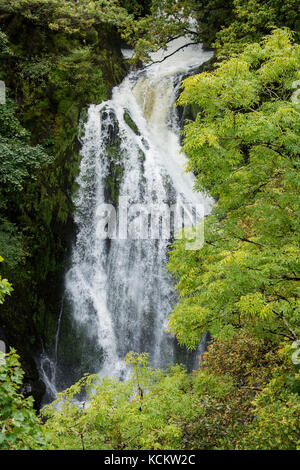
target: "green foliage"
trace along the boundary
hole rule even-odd
[[[170,316],[169,326],[181,343],[189,348],[195,347],[205,331],[209,330],[216,341],[206,354],[196,379],[201,396],[198,406],[202,416],[185,425],[185,439],[193,448],[244,449],[294,449],[299,445],[299,366],[292,364],[292,342],[299,338],[299,304],[298,293],[299,271],[299,184],[298,176],[300,108],[292,99],[294,83],[299,79],[300,52],[288,30],[276,30],[260,43],[253,43],[238,55],[218,64],[213,72],[199,74],[185,80],[178,104],[197,106],[198,112],[195,120],[185,123],[183,148],[189,160],[188,169],[197,175],[195,189],[210,193],[216,200],[212,213],[205,221],[205,241],[202,250],[189,251],[185,250],[185,240],[176,241],[170,255],[169,269],[178,279],[179,302]],[[203,393],[208,394],[208,402],[203,404]]]
[[[124,8],[130,13],[133,13],[135,17],[138,17],[143,16],[147,13],[149,13],[151,2],[151,0],[141,0],[143,1],[137,0],[120,0],[120,5]]]
[[[42,412],[48,418],[46,424],[52,442],[60,449],[117,449],[121,450],[130,449],[178,449],[180,444],[180,429],[177,422],[177,415],[190,415],[189,396],[184,392],[189,380],[185,371],[178,366],[172,369],[169,375],[159,371],[154,371],[150,368],[145,354],[140,356],[130,352],[126,359],[127,364],[132,364],[132,378],[124,383],[113,379],[100,379],[96,376],[89,376],[84,378],[59,396],[57,401],[43,408]],[[73,399],[84,389],[86,396],[86,400],[78,405]]]
[[[49,315],[55,290],[59,290],[59,274],[62,270],[66,248],[64,239],[72,210],[71,195],[79,163],[77,136],[81,108],[88,103],[105,100],[112,85],[119,82],[123,73],[116,30],[136,49],[136,59],[149,60],[149,51],[165,48],[172,38],[188,35],[191,41],[216,46],[219,59],[226,57],[213,71],[194,76],[184,81],[178,104],[192,108],[196,120],[186,123],[184,131],[184,150],[189,160],[188,167],[197,177],[195,189],[208,192],[216,201],[212,215],[205,221],[205,244],[201,250],[187,252],[184,240],[176,241],[170,257],[169,269],[177,277],[180,300],[170,317],[170,327],[182,344],[194,349],[204,332],[210,330],[214,338],[197,371],[190,375],[179,365],[166,371],[155,371],[150,367],[147,354],[129,353],[125,359],[132,372],[127,382],[87,375],[59,396],[57,401],[42,410],[47,423],[43,427],[34,412],[32,398],[24,399],[20,393],[23,373],[13,350],[0,365],[0,448],[7,449],[178,449],[295,449],[299,444],[299,367],[291,362],[292,342],[299,337],[299,309],[297,286],[299,279],[299,200],[297,196],[299,160],[299,105],[291,99],[299,73],[299,49],[288,29],[276,30],[262,41],[258,41],[277,26],[298,30],[297,1],[234,1],[158,0],[139,2],[99,0],[66,1],[56,0],[0,0],[0,78],[5,80],[14,98],[1,106],[0,125],[0,225],[0,253],[6,258],[3,270],[16,289],[13,306],[1,312],[6,324],[24,338],[32,325],[49,336],[57,322]],[[112,167],[107,190],[116,201],[123,170],[117,159],[118,142],[110,147]],[[0,304],[12,290],[11,284],[0,276]],[[130,116],[125,113],[124,118],[133,131],[138,132]]]
[[[285,390],[279,392],[270,384],[254,401],[254,408],[253,412],[255,419],[250,427],[249,431],[239,444],[239,448],[245,450],[249,449],[253,450],[268,449],[274,450],[278,449],[282,450],[299,449],[299,426],[300,412],[299,395]]]
[[[120,26],[127,21],[128,15],[127,9],[120,7],[118,0],[81,0],[79,4],[73,1],[47,0],[12,0],[8,2],[5,0],[0,0],[0,9],[6,14],[21,15],[28,20],[36,23],[40,26],[45,26],[54,31],[61,31],[68,34],[78,34],[87,35],[89,29],[96,25],[109,24],[109,25]]]
[[[126,363],[132,366],[131,376],[127,382],[93,376],[86,376],[59,396],[55,402],[43,408],[41,413],[47,418],[46,426],[49,443],[59,449],[146,450],[159,449],[237,449],[241,448],[296,449],[299,430],[299,391],[296,387],[296,370],[287,354],[277,351],[273,353],[268,352],[272,346],[268,341],[251,337],[247,332],[233,333],[231,340],[217,340],[209,348],[200,364],[200,369],[189,375],[179,366],[173,367],[168,371],[153,371],[149,365],[146,354],[139,355],[131,351],[126,358]],[[280,417],[280,426],[275,424]]]
[[[5,267],[11,270],[22,264],[27,253],[24,244],[22,231],[18,229],[17,225],[10,222],[8,214],[11,209],[18,199],[18,196],[24,188],[24,186],[29,180],[33,181],[37,176],[37,171],[42,167],[49,164],[52,159],[41,145],[35,146],[31,145],[29,140],[30,134],[24,129],[16,115],[16,104],[8,98],[6,103],[0,105],[0,208],[1,212],[0,221],[0,251],[6,260]]]
[[[64,270],[72,227],[72,216],[73,206],[71,197],[80,162],[78,135],[78,125],[81,108],[90,103],[98,103],[108,98],[108,92],[123,76],[122,62],[116,30],[121,15],[126,16],[126,9],[118,7],[117,2],[64,2],[53,0],[0,2],[0,79],[5,81],[8,93],[6,105],[1,105],[0,130],[1,159],[0,178],[0,251],[6,259],[3,268],[4,277],[11,279],[16,293],[2,308],[1,319],[9,331],[13,342],[23,354],[30,356],[32,352],[24,338],[29,335],[36,339],[35,348],[42,334],[45,345],[50,341],[55,327],[62,274]],[[18,329],[16,325],[16,311],[18,315]]]
[[[253,407],[252,412],[254,418],[251,423],[247,432],[238,444],[238,448],[243,449],[279,449],[286,450],[294,448],[299,449],[299,439],[300,431],[299,427],[300,417],[300,404],[299,395],[300,391],[299,366],[291,367],[291,347],[285,344],[278,352],[275,357],[276,361],[268,354],[266,358],[267,363],[272,373],[271,379],[262,390],[255,398],[252,403]]]
[[[46,442],[44,430],[39,420],[33,407],[33,397],[25,398],[20,394],[20,389],[22,384],[23,374],[17,355],[13,349],[9,353],[3,356],[0,352],[0,401],[1,405],[0,410],[0,450],[15,450],[46,449]]]
[[[7,219],[0,219],[0,250],[5,260],[5,266],[9,267],[9,269],[14,270],[23,263],[26,257],[27,253],[24,248],[23,239],[22,233],[19,232],[18,227],[14,224],[10,223]]]
[[[149,52],[157,50],[161,48],[165,49],[169,41],[176,37],[187,34],[194,38],[198,37],[198,31],[193,31],[190,25],[190,17],[195,17],[195,12],[193,8],[195,4],[194,0],[180,0],[175,3],[171,0],[152,0],[151,5],[151,10],[150,14],[146,15],[137,21],[129,22],[127,27],[122,32],[122,37],[135,47],[135,60],[149,60]]]
[[[50,163],[51,158],[44,150],[41,146],[33,146],[29,144],[28,134],[25,130],[15,116],[15,106],[10,102],[1,105],[0,124],[0,169],[1,200],[0,204],[3,206],[5,203],[4,198],[10,193],[21,190],[24,184],[24,180],[30,177],[34,178],[34,171],[40,168],[44,165]]]
[[[99,64],[95,63],[93,51],[90,47],[86,46],[72,50],[68,56],[63,56],[58,58],[56,68],[51,72],[49,77],[51,85],[57,90],[56,95],[58,99],[63,98],[67,91],[72,91],[73,99],[81,95],[92,94],[94,90],[97,90],[99,95],[101,96],[106,93],[106,88],[103,82],[102,73]],[[98,85],[102,83],[102,90]]]
[[[197,174],[196,190],[208,191],[217,201],[211,216],[205,221],[205,243],[201,250],[186,252],[184,239],[177,241],[171,254],[169,268],[179,279],[178,287],[180,300],[170,317],[170,327],[183,345],[194,347],[208,328],[215,336],[229,326],[236,329],[249,324],[257,334],[269,334],[294,340],[299,336],[297,285],[299,278],[299,199],[298,195],[299,137],[299,105],[291,102],[292,84],[299,76],[299,46],[292,44],[290,33],[284,30],[277,30],[260,44],[253,44],[237,57],[221,62],[215,72],[196,75],[183,82],[183,91],[179,99],[181,105],[196,104],[201,108],[195,121],[186,123],[184,130],[184,150],[189,160],[188,168]]]

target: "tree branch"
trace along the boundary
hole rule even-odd
[[[145,66],[145,68],[157,63],[161,63],[178,52],[186,47],[190,46],[191,45],[195,45],[200,43],[194,42],[190,42],[192,43],[188,43],[180,47],[168,55],[166,56],[162,59],[161,60],[153,61]]]

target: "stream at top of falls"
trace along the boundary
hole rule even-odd
[[[191,367],[195,365],[195,355],[181,349],[172,335],[166,331],[168,315],[176,303],[173,279],[166,269],[170,239],[163,237],[136,239],[132,237],[103,237],[103,208],[106,204],[117,205],[119,201],[126,201],[127,209],[139,204],[148,207],[167,207],[178,204],[187,207],[202,206],[204,215],[209,213],[212,203],[212,199],[193,191],[195,176],[185,171],[187,161],[180,148],[178,114],[174,106],[182,77],[193,71],[212,56],[211,52],[203,50],[200,44],[183,48],[162,62],[129,73],[120,85],[114,88],[110,100],[97,105],[90,105],[86,122],[81,125],[81,162],[76,191],[73,196],[77,231],[71,254],[70,267],[65,276],[65,289],[58,321],[53,354],[43,354],[40,363],[40,370],[47,389],[46,401],[52,401],[58,392],[69,386],[86,372],[98,373],[100,377],[117,377],[125,380],[129,372],[123,359],[129,351],[147,352],[153,367],[164,368],[179,362]],[[186,39],[182,38],[171,43],[168,50],[153,54],[152,60],[159,61],[183,45]],[[125,58],[130,51],[123,51]]]

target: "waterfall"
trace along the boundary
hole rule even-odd
[[[201,45],[187,47],[168,58],[138,71],[130,72],[121,84],[114,88],[111,99],[98,105],[91,105],[81,133],[81,163],[74,200],[77,233],[65,282],[64,305],[56,340],[55,374],[51,368],[56,383],[48,387],[49,396],[56,394],[52,390],[62,389],[85,372],[96,372],[100,375],[126,379],[127,370],[124,361],[127,351],[148,352],[153,367],[163,368],[182,360],[183,354],[172,335],[166,331],[168,315],[176,301],[174,282],[166,270],[170,237],[121,237],[115,235],[122,222],[121,216],[120,201],[126,205],[128,223],[133,234],[140,230],[147,233],[149,218],[141,219],[134,210],[129,217],[130,210],[138,204],[144,207],[167,208],[176,204],[186,208],[202,205],[206,215],[210,210],[211,200],[193,191],[194,178],[192,174],[185,172],[186,158],[180,151],[179,130],[177,112],[174,106],[179,85],[183,76],[199,66],[211,57],[211,52],[203,51]],[[184,43],[185,39],[173,41],[167,51],[153,54],[153,61],[160,61]],[[102,210],[109,204],[117,209],[109,213]],[[103,232],[109,225],[112,236],[103,237]],[[164,221],[162,216],[159,227],[162,235]]]

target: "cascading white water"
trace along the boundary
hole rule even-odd
[[[78,231],[72,254],[71,267],[66,275],[65,291],[72,317],[78,327],[83,326],[101,353],[100,376],[110,376],[126,377],[124,358],[128,351],[149,352],[152,365],[163,369],[175,361],[175,340],[166,330],[168,315],[176,300],[172,279],[165,270],[169,241],[163,238],[142,240],[128,239],[104,239],[100,229],[103,216],[99,210],[104,202],[113,202],[108,182],[115,177],[118,181],[118,197],[127,201],[129,207],[137,203],[162,205],[176,203],[197,205],[203,204],[205,214],[210,211],[211,201],[193,190],[194,176],[185,172],[186,158],[180,151],[179,132],[174,104],[181,77],[210,58],[211,52],[206,52],[199,45],[188,47],[162,62],[129,74],[120,85],[114,88],[111,100],[100,104],[90,106],[82,140],[80,175],[77,180],[78,189],[73,199],[76,207],[75,219]],[[183,44],[184,39],[172,43],[168,51],[153,55],[153,60],[160,60]],[[134,121],[137,129],[129,125],[125,113]],[[55,365],[61,361],[59,355],[55,360]],[[57,384],[52,385],[52,395]]]

